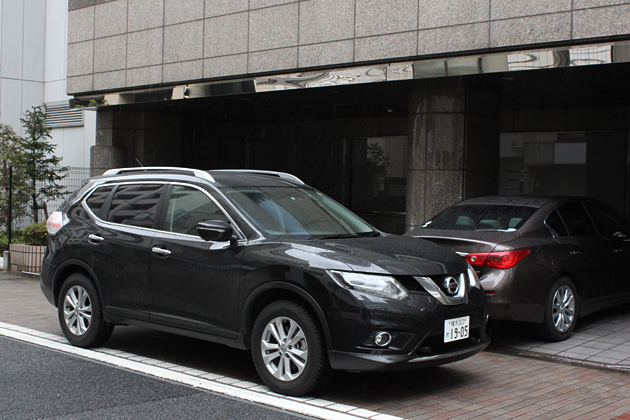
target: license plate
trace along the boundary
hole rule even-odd
[[[445,320],[444,325],[444,341],[445,343],[468,338],[469,336],[469,316]]]

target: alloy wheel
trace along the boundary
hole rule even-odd
[[[575,297],[572,289],[566,285],[564,285],[557,289],[554,295],[552,305],[552,313],[554,326],[558,331],[563,333],[569,330],[574,321],[575,311]]]
[[[75,285],[67,291],[64,301],[64,319],[67,327],[73,335],[81,336],[87,332],[92,322],[92,308],[90,296],[86,290],[81,286]]]
[[[308,343],[305,335],[300,325],[290,318],[286,317],[275,317],[264,328],[261,339],[261,348],[263,361],[265,366],[274,377],[282,381],[291,381],[296,379],[304,372],[308,359]]]

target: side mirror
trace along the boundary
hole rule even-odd
[[[217,220],[208,220],[197,223],[196,227],[198,233],[203,240],[208,241],[221,242],[230,241],[234,233],[233,228],[229,223]]]

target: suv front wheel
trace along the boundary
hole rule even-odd
[[[252,355],[255,366],[260,377],[272,391],[289,395],[298,396],[313,392],[323,386],[330,376],[331,370],[326,355],[325,345],[322,334],[314,317],[301,306],[291,301],[278,301],[270,304],[262,310],[255,322],[252,334]]]
[[[113,331],[113,326],[106,324],[103,318],[101,303],[96,288],[91,280],[83,274],[76,273],[69,276],[62,285],[57,308],[59,321],[63,332],[68,341],[72,344],[79,347],[89,347],[101,345],[108,340]]]

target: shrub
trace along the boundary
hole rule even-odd
[[[42,222],[40,223],[34,223],[26,227],[23,231],[23,238],[25,243],[33,245],[46,245],[47,239],[47,232],[46,223]]]

